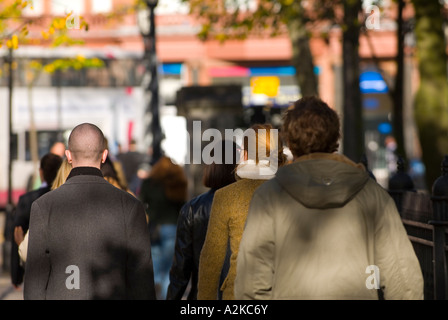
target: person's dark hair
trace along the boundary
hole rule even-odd
[[[104,177],[111,177],[115,179],[118,179],[118,176],[116,171],[113,165],[113,163],[109,156],[107,157],[105,162],[101,164],[101,170],[102,172]]]
[[[294,106],[285,113],[284,120],[282,127],[282,134],[288,146],[295,157],[317,152],[330,153],[337,151],[339,144],[339,140],[341,136],[340,127],[340,120],[338,114],[323,101],[317,97],[312,96],[299,99],[294,104]]]
[[[112,182],[117,186],[126,191],[126,187],[121,184],[119,178],[118,179],[118,174],[113,163],[113,162],[109,156],[107,156],[105,162],[101,164],[101,170],[104,178],[110,182]]]
[[[230,184],[236,181],[235,174],[235,170],[238,163],[240,159],[240,153],[238,145],[234,141],[226,140],[222,140],[217,142],[217,143],[212,150],[212,154],[218,148],[221,155],[221,164],[214,162],[204,167],[203,178],[203,182],[204,186],[210,188],[214,189],[218,189]],[[216,155],[211,154],[212,158]],[[231,161],[229,161],[231,156]]]
[[[179,165],[173,162],[172,159],[166,156],[162,156],[153,166],[149,175],[149,178],[162,183],[164,188],[166,197],[170,200],[180,202],[185,202],[187,198],[187,193],[188,181],[185,173],[183,168]]]
[[[40,163],[40,167],[42,170],[43,174],[43,178],[48,185],[51,186],[56,176],[60,166],[61,166],[63,159],[58,155],[52,153],[48,153],[42,157]]]

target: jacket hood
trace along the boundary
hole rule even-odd
[[[323,209],[328,208],[342,207],[356,195],[363,187],[367,182],[370,177],[364,166],[353,162],[345,156],[338,154],[314,153],[298,158],[295,162],[279,169],[275,178],[281,186],[297,201],[306,207]]]

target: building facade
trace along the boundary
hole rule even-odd
[[[142,142],[147,129],[144,121],[146,110],[142,86],[145,70],[142,60],[144,51],[141,30],[148,21],[148,16],[133,7],[134,0],[32,0],[32,6],[24,10],[24,18],[34,22],[28,27],[30,43],[21,45],[15,52],[14,90],[12,110],[13,143],[9,147],[7,126],[1,125],[0,154],[5,155],[13,151],[14,199],[24,192],[27,178],[35,169],[31,162],[29,143],[32,120],[37,131],[41,157],[61,131],[68,135],[68,130],[81,121],[97,122],[107,135],[112,153],[117,153],[120,147],[126,149],[130,140],[135,139],[140,142],[141,151],[146,152],[148,147]],[[159,67],[162,124],[165,132],[164,150],[181,162],[187,151],[178,145],[178,141],[186,138],[187,120],[179,115],[176,104],[177,94],[182,87],[232,85],[241,86],[241,113],[261,107],[265,119],[279,124],[281,118],[271,110],[281,110],[300,97],[300,90],[295,81],[295,70],[291,63],[291,44],[287,34],[271,37],[249,37],[245,40],[229,40],[223,43],[214,40],[202,41],[196,36],[201,26],[189,13],[188,5],[178,0],[159,0],[155,11],[156,35],[156,49]],[[360,37],[361,75],[360,84],[362,89],[366,121],[366,147],[370,151],[370,165],[381,179],[387,178],[384,156],[385,148],[384,139],[390,132],[391,100],[388,89],[394,78],[396,49],[396,29],[393,3],[389,3],[382,11],[380,29],[369,30]],[[322,38],[318,29],[310,41],[321,98],[341,112],[342,90],[341,84],[342,68],[341,28],[327,28],[328,37]],[[104,61],[104,67],[48,73],[42,72],[30,90],[27,80],[27,65],[33,60],[47,61],[72,56],[96,57]],[[70,37],[83,39],[84,45],[48,49],[48,43],[41,35],[54,16],[67,16]],[[410,34],[407,47],[406,70],[406,117],[412,118],[412,96],[417,82],[413,56],[412,38]],[[0,207],[5,203],[7,158],[0,158]],[[7,73],[4,69],[0,81],[0,101],[8,101]],[[80,16],[88,22],[89,30],[85,31],[76,24]],[[8,119],[8,108],[1,108],[0,119]],[[7,49],[0,48],[0,57],[7,57]],[[418,158],[418,147],[415,152]]]

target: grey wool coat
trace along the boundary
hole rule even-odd
[[[24,282],[24,299],[72,300],[103,299],[155,299],[154,278],[149,235],[144,208],[140,201],[130,194],[111,185],[103,178],[100,169],[88,167],[80,167],[72,170],[65,184],[43,196],[33,203],[30,220],[28,252],[26,266],[26,278]]]

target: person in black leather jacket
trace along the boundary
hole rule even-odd
[[[211,189],[195,197],[188,202],[181,208],[178,220],[175,247],[175,251],[173,259],[173,263],[170,270],[170,282],[167,293],[166,300],[182,300],[190,283],[190,290],[186,298],[188,300],[197,300],[197,289],[198,273],[200,253],[206,236],[211,207],[215,191],[225,186],[235,182],[235,170],[240,158],[240,149],[236,143],[232,141],[224,140],[217,143],[211,151],[221,151],[222,160],[221,164],[215,163],[205,166],[204,170],[203,181],[204,186]],[[223,268],[221,276],[221,282],[224,280],[227,273],[228,267],[226,262]],[[226,163],[226,153],[232,151],[232,163]],[[230,256],[229,252],[226,261],[227,263]],[[220,297],[218,291],[216,296]],[[210,155],[215,158],[213,154]]]

